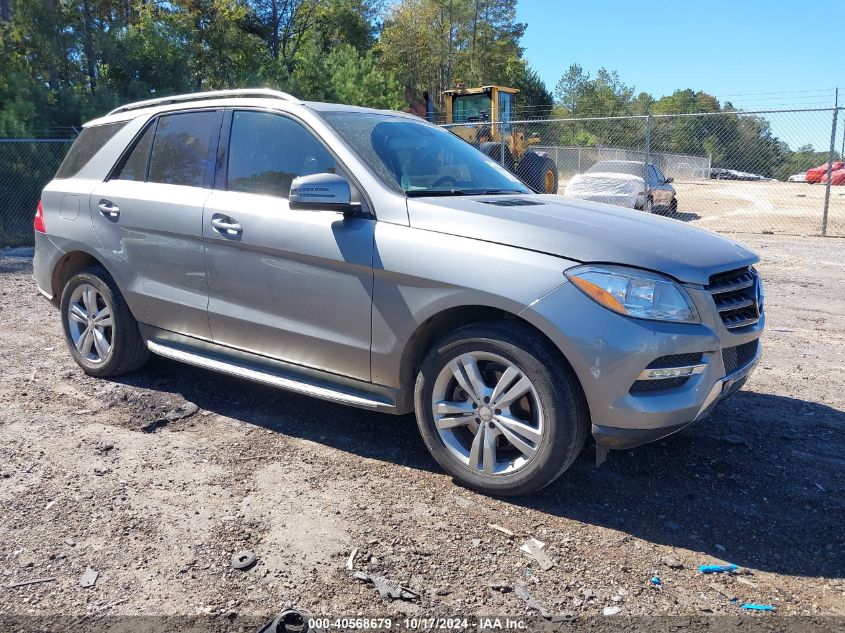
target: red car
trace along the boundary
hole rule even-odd
[[[828,168],[828,163],[823,164],[823,165],[809,169],[806,173],[806,183],[820,183],[825,178]],[[845,162],[839,161],[833,163],[833,173],[845,169]],[[836,180],[832,178],[834,184],[836,184]]]
[[[831,185],[836,186],[845,186],[845,168],[834,170],[831,175]],[[827,175],[828,174],[824,173],[820,182],[825,183],[827,182]]]

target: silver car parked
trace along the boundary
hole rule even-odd
[[[87,124],[44,193],[35,218],[35,277],[39,291],[58,306],[71,355],[92,376],[110,376],[139,369],[151,353],[336,402],[400,415],[414,410],[424,442],[440,465],[467,486],[492,494],[523,494],[549,484],[573,462],[591,435],[600,449],[628,448],[666,436],[705,416],[719,400],[740,387],[758,362],[764,315],[755,254],[732,240],[665,218],[633,214],[618,207],[535,194],[510,173],[453,134],[407,114],[304,101],[266,89],[184,95],[127,105]]]

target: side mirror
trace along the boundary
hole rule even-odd
[[[354,210],[358,205],[353,204],[351,200],[351,190],[348,181],[342,177],[332,173],[321,173],[293,178],[289,196],[289,208],[296,210],[329,211],[341,213],[348,213]]]
[[[672,177],[668,177],[670,178],[666,178],[665,182],[668,184],[674,182],[674,178]]]

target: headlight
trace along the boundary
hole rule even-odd
[[[573,268],[565,271],[566,277],[577,287],[588,296],[604,307],[627,316],[645,319],[697,323],[698,317],[692,302],[685,291],[673,281],[656,273],[619,266],[588,265]]]

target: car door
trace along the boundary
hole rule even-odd
[[[299,121],[277,112],[244,109],[228,112],[223,135],[229,134],[228,146],[221,142],[222,164],[216,188],[207,199],[203,219],[209,294],[208,315],[213,342],[297,364],[369,381],[370,375],[371,310],[374,220],[365,212],[355,217],[328,211],[291,210],[287,199],[293,177],[321,172],[343,173],[332,154],[316,136]]]
[[[91,215],[95,232],[103,247],[104,255],[120,282],[130,308],[139,322],[187,335],[210,339],[207,315],[208,294],[202,230],[202,215],[205,202],[210,193],[214,170],[213,164],[223,110],[203,110],[162,115],[150,121],[117,164],[110,178],[96,187],[91,197]]]

